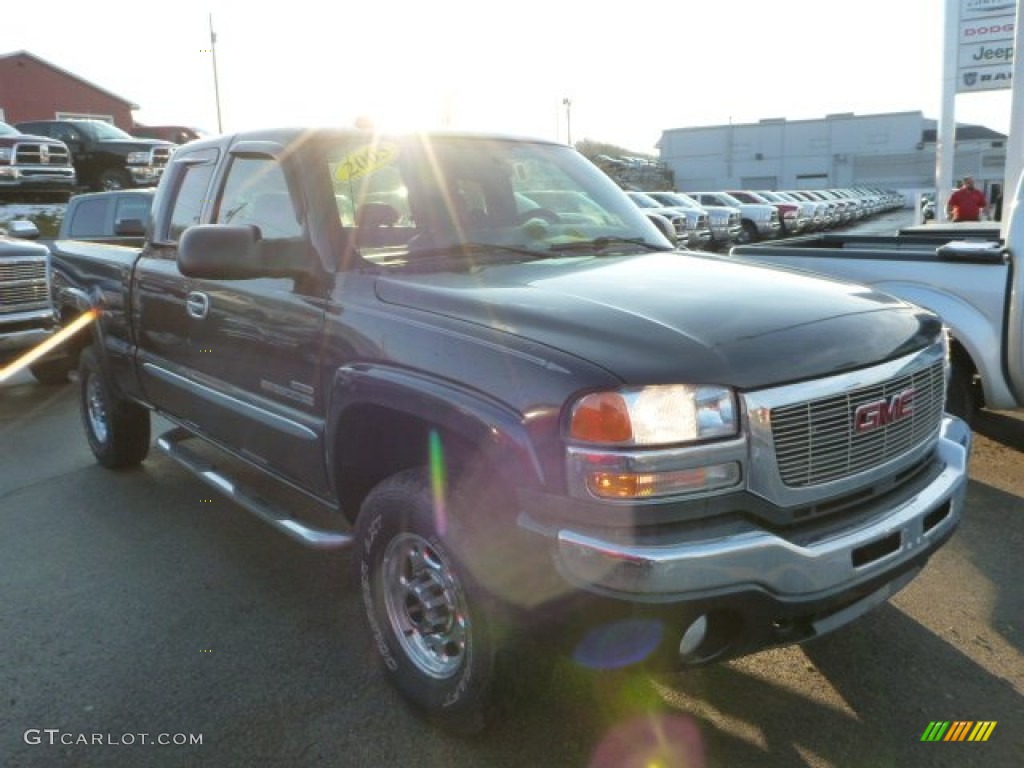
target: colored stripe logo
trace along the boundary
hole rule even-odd
[[[968,741],[983,742],[988,740],[998,721],[931,721],[920,738],[922,742],[934,742],[938,741],[957,742]]]

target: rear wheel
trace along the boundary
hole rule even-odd
[[[483,593],[437,530],[433,495],[427,470],[413,469],[390,476],[373,489],[363,503],[356,525],[357,558],[353,558],[373,641],[389,680],[413,705],[441,727],[454,732],[471,733],[484,727],[494,673],[496,647]]]
[[[94,350],[91,346],[82,352],[79,360],[80,408],[87,439],[97,462],[108,468],[115,469],[138,465],[148,454],[150,438],[150,417],[147,409],[122,397],[115,391],[104,373]]]

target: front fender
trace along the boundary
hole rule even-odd
[[[327,422],[328,434],[334,436],[328,443],[328,466],[342,466],[352,458],[346,452],[359,451],[361,447],[346,440],[346,420],[359,409],[370,407],[413,419],[437,429],[441,433],[457,437],[476,451],[472,459],[486,462],[513,488],[539,488],[552,481],[552,473],[563,471],[561,465],[551,459],[559,451],[556,409],[541,409],[539,413],[522,414],[507,405],[460,384],[399,367],[370,364],[343,367],[336,372],[332,383]]]
[[[1017,403],[1002,373],[1002,321],[988,316],[980,309],[957,296],[919,284],[880,281],[872,284],[872,288],[894,295],[925,308],[939,315],[954,337],[969,355],[980,375],[987,407],[995,409],[1017,408]]]

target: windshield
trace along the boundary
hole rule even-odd
[[[660,200],[666,205],[677,207],[681,207],[693,209],[700,209],[701,207],[699,203],[686,195],[681,193],[667,192],[665,193],[659,193],[656,199]]]
[[[76,126],[96,140],[119,140],[126,139],[132,141],[137,140],[129,134],[113,125],[105,122],[96,120],[97,121],[85,121],[76,123]]]
[[[741,201],[734,196],[730,194],[726,193],[717,193],[718,197],[724,201],[728,205],[738,206],[741,205]]]
[[[680,201],[679,204],[692,208],[698,209],[703,207],[699,202],[685,193],[676,192],[672,193],[672,197]]]
[[[661,202],[645,194],[637,192],[628,192],[628,196],[632,199],[635,204],[645,208],[660,208],[665,207]]]
[[[19,131],[14,128],[10,125],[4,122],[0,122],[0,136],[14,136],[19,135]]]
[[[326,149],[326,163],[342,230],[362,257],[378,265],[397,268],[440,257],[471,262],[486,259],[566,258],[582,252],[592,243],[595,251],[638,252],[646,248],[671,249],[671,245],[607,176],[569,147],[556,144],[477,137],[418,137],[338,140]]]

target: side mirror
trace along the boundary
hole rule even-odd
[[[215,279],[243,279],[263,276],[258,268],[258,229],[252,226],[196,225],[185,230],[180,238],[177,254],[177,264],[182,274],[191,277]]]
[[[120,219],[115,222],[114,232],[116,236],[143,237],[145,234],[145,224],[141,219],[133,218],[128,218],[124,219]]]
[[[39,230],[34,222],[26,220],[11,220],[6,225],[7,232],[9,236],[28,240],[33,240],[38,238],[40,234]]]
[[[248,279],[264,277],[279,277],[296,278],[310,274],[312,270],[305,241],[293,239],[263,241],[259,228],[252,225],[203,224],[190,227],[180,236],[177,253],[177,264],[182,274],[191,277],[211,279]]]

